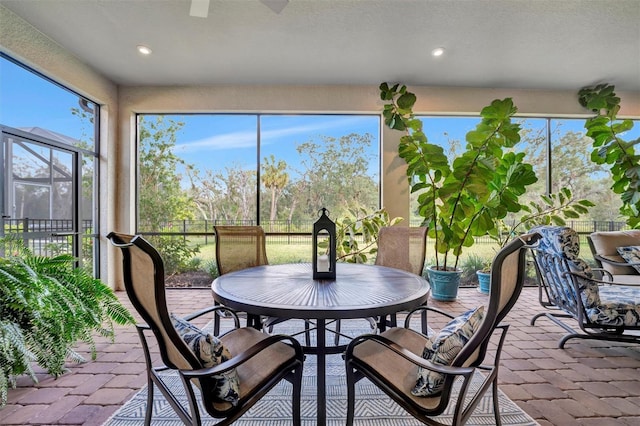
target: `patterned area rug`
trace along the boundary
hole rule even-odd
[[[356,412],[355,425],[380,426],[409,426],[422,424],[414,419],[366,379],[357,383]],[[292,386],[286,381],[279,384],[260,402],[233,425],[244,426],[291,426],[291,396]],[[340,355],[327,356],[327,424],[333,426],[344,425],[346,417],[346,383],[343,360]],[[301,411],[304,426],[316,425],[316,357],[309,355],[305,362]],[[130,400],[107,421],[104,426],[131,426],[144,424],[147,392],[146,386]],[[500,390],[499,395],[502,423],[506,425],[534,425],[538,424],[505,395]],[[156,390],[153,412],[152,425],[163,426],[179,426],[183,424],[158,390]],[[489,390],[476,409],[467,425],[495,425],[491,395]],[[167,378],[187,405],[180,379],[175,374]],[[437,418],[445,424],[451,424],[451,414],[445,413]],[[203,425],[216,425],[216,419],[204,418]],[[358,334],[358,330],[348,330],[348,334]],[[473,383],[480,383],[481,377],[475,377]]]

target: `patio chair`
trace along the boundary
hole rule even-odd
[[[428,228],[424,227],[410,227],[395,226],[380,228],[377,241],[377,250],[375,262],[376,265],[389,267],[406,271],[422,276],[425,261],[426,249],[426,241]],[[383,331],[388,327],[397,327],[397,315],[394,313],[388,317],[372,318],[366,319],[371,323],[373,330],[377,327],[379,331]],[[336,319],[336,325],[335,344],[338,345],[340,336],[341,326],[341,321]],[[423,332],[426,332],[426,311],[422,315],[423,325]]]
[[[126,290],[131,302],[145,322],[136,326],[141,342],[147,367],[148,394],[145,423],[151,425],[155,384],[185,424],[199,425],[202,421],[198,400],[209,415],[219,420],[218,425],[230,425],[258,402],[267,392],[284,379],[293,384],[292,401],[292,412],[293,424],[301,425],[300,408],[302,372],[304,355],[298,342],[289,336],[279,335],[268,335],[252,328],[240,328],[238,318],[235,313],[222,306],[213,306],[182,318],[176,317],[168,311],[165,288],[163,262],[156,249],[141,237],[111,232],[108,236],[114,246],[120,247],[123,257],[123,277]],[[200,330],[188,322],[207,313],[214,313],[225,308],[233,318],[235,327],[223,335],[215,337]],[[189,407],[183,405],[170,385],[171,372],[179,375]],[[152,333],[157,343],[162,364],[154,363],[150,350]]]
[[[549,310],[533,316],[530,324],[534,326],[538,318],[546,317],[565,330],[567,334],[560,339],[558,347],[563,348],[569,339],[588,339],[640,343],[640,288],[615,282],[598,279],[589,265],[579,257],[580,242],[577,232],[569,227],[557,226],[540,226],[531,230],[541,234],[542,238],[537,248],[532,249],[536,271],[540,288],[541,305]],[[569,324],[566,320],[577,325],[579,331]]]
[[[266,237],[263,229],[259,226],[238,226],[218,225],[214,227],[216,247],[216,264],[220,275],[251,267],[259,266],[268,264],[266,249]],[[262,327],[261,317],[254,315],[247,315],[247,325],[259,329]],[[218,334],[220,327],[220,315],[216,315],[214,319],[214,333]]]
[[[587,238],[592,255],[597,266],[602,269],[604,273],[602,277],[605,280],[614,281],[618,283],[632,285],[640,285],[640,262],[627,262],[621,254],[620,249],[624,252],[624,247],[628,248],[640,246],[640,230],[626,230],[624,231],[601,231],[591,233]]]
[[[219,274],[221,275],[256,266],[268,265],[266,250],[266,236],[261,226],[249,226],[215,225],[214,229],[216,242],[216,261]],[[275,325],[285,321],[285,319],[274,317],[261,318],[260,316],[247,314],[247,326],[265,330],[271,334]],[[225,315],[222,312],[214,317],[214,333],[218,333],[220,328],[220,318]],[[305,320],[305,340],[308,347],[310,344],[310,334],[311,324]]]
[[[357,337],[350,342],[345,353],[348,395],[347,402],[347,425],[353,425],[354,419],[356,382],[364,378],[368,379],[408,412],[424,424],[435,425],[444,424],[434,417],[444,412],[450,404],[454,404],[453,425],[461,425],[467,421],[487,390],[492,389],[493,403],[496,424],[501,424],[498,397],[498,370],[502,348],[509,326],[501,323],[520,295],[524,280],[526,249],[540,237],[536,234],[528,234],[516,238],[496,254],[493,261],[488,305],[479,307],[458,317],[428,306],[421,306],[411,311],[405,321],[404,327],[390,328],[378,335],[370,334]],[[451,320],[434,339],[410,328],[411,315],[422,310],[443,316]],[[491,363],[483,364],[489,343],[497,330],[496,345],[491,350],[495,353]],[[473,376],[479,374],[480,386],[470,386]],[[454,389],[454,382],[460,382]]]
[[[393,227],[384,227],[380,229],[378,237],[378,249],[376,257],[375,264],[399,269],[422,276],[424,268],[426,252],[426,243],[428,228],[424,227],[405,227],[395,226]],[[395,313],[386,318],[380,318],[378,322],[378,327],[382,332],[388,327],[397,327],[397,317]],[[426,312],[423,312],[423,333],[426,333]]]

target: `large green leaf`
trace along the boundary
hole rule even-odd
[[[416,101],[416,97],[413,93],[407,92],[398,97],[397,100],[397,104],[400,109],[409,110],[413,107]]]
[[[627,223],[633,227],[638,226],[637,213],[640,209],[640,176],[638,172],[640,157],[635,152],[635,141],[626,141],[620,136],[633,128],[632,120],[618,120],[617,115],[620,109],[620,98],[615,95],[615,86],[607,84],[601,84],[595,86],[582,88],[578,93],[580,104],[594,112],[594,116],[586,120],[585,125],[587,135],[593,139],[593,150],[591,154],[591,160],[598,164],[609,164],[612,182],[611,188],[613,192],[619,194],[623,203],[620,209],[620,213],[628,218]]]

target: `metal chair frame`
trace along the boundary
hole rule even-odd
[[[283,379],[293,383],[292,404],[293,425],[301,425],[300,405],[304,354],[296,339],[283,335],[267,335],[254,329],[239,328],[239,320],[235,312],[223,306],[213,306],[183,317],[187,322],[211,312],[215,318],[217,312],[224,310],[233,318],[234,328],[220,337],[224,345],[232,343],[234,339],[251,342],[242,352],[234,354],[232,358],[214,367],[204,368],[173,327],[167,305],[164,278],[164,265],[158,252],[142,237],[112,232],[107,236],[114,246],[121,249],[123,262],[123,275],[125,287],[132,304],[146,323],[135,325],[141,342],[147,369],[148,392],[145,419],[145,425],[151,425],[155,384],[183,422],[190,425],[201,425],[201,415],[195,386],[200,388],[200,400],[209,415],[219,420],[218,425],[231,425]],[[252,388],[240,394],[238,405],[212,400],[211,393],[215,381],[212,377],[233,369],[241,369],[262,352],[274,350],[277,345],[286,345],[291,355],[287,358],[281,357],[279,366]],[[172,369],[179,374],[189,403],[187,408],[183,406],[163,378]],[[149,340],[156,338],[162,363],[154,363]],[[138,278],[134,278],[136,267],[153,269],[149,274],[140,274]],[[154,306],[150,307],[149,297],[154,297]],[[136,264],[141,258],[145,265]]]
[[[493,259],[489,299],[484,318],[478,329],[449,366],[435,364],[415,353],[429,341],[428,337],[409,328],[412,315],[424,311],[443,315],[450,320],[454,315],[424,305],[411,311],[405,320],[404,327],[391,328],[378,335],[372,334],[356,337],[348,346],[345,355],[348,394],[347,403],[347,426],[353,425],[355,406],[355,384],[363,378],[367,378],[416,419],[427,425],[444,425],[434,417],[444,412],[452,401],[454,381],[461,380],[453,415],[453,425],[462,425],[467,421],[489,388],[493,391],[493,405],[496,425],[501,425],[498,397],[498,375],[501,352],[509,325],[501,323],[516,302],[524,284],[526,251],[541,237],[537,234],[528,234],[515,239],[502,249]],[[417,371],[417,366],[446,375],[442,394],[431,397],[414,397],[402,384],[406,383],[407,375]],[[472,376],[481,371],[484,378],[476,393],[468,397]],[[491,363],[483,364],[489,343],[497,338],[495,354]],[[411,343],[415,350],[408,349],[404,342]],[[400,365],[404,368],[411,365],[411,371],[402,371]],[[394,366],[391,374],[389,368],[390,364]]]
[[[570,339],[583,339],[617,341],[631,343],[640,343],[640,334],[625,334],[625,332],[640,330],[640,327],[620,326],[599,324],[590,320],[582,300],[583,286],[580,281],[595,283],[599,286],[622,285],[611,281],[592,278],[572,269],[566,256],[555,253],[547,252],[537,247],[531,249],[538,281],[540,304],[549,311],[539,313],[532,317],[530,323],[533,327],[539,318],[546,317],[568,333],[559,340],[558,347],[562,349]],[[578,330],[568,324],[562,319],[569,319],[577,322]],[[606,275],[608,271],[601,272]]]

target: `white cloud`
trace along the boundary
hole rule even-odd
[[[350,126],[355,126],[362,117],[355,116],[340,116],[340,119],[331,118],[331,116],[310,116],[309,123],[301,126],[289,127],[273,130],[264,130],[261,134],[261,144],[264,146],[276,142],[283,137],[299,135],[312,136],[310,133],[326,131],[332,128]],[[173,150],[177,153],[191,153],[199,151],[222,150],[245,148],[250,148],[255,146],[256,140],[256,136],[255,132],[249,131],[241,131],[239,132],[231,132],[213,136],[208,138],[178,144]]]

